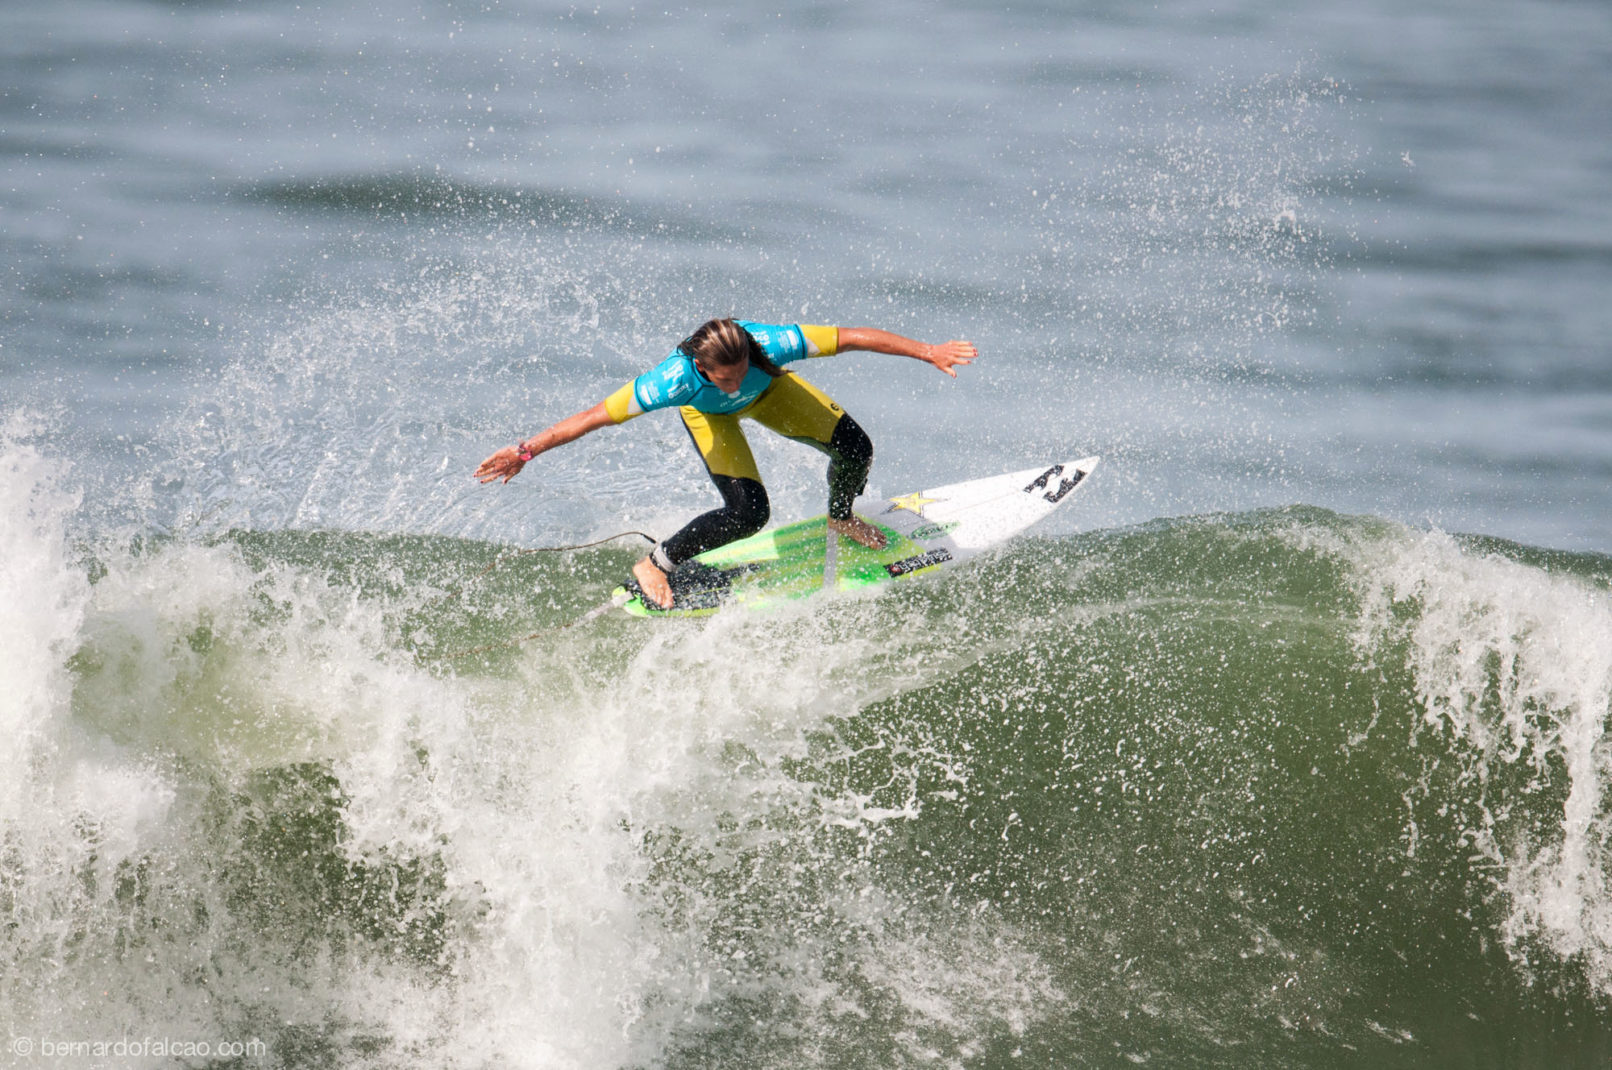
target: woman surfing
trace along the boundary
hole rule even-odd
[[[665,609],[674,601],[668,577],[683,563],[701,553],[762,530],[770,515],[769,501],[740,421],[747,418],[828,455],[829,528],[865,546],[878,549],[885,544],[884,533],[852,513],[852,503],[865,486],[872,458],[872,443],[860,426],[823,392],[782,366],[801,359],[859,350],[905,356],[925,362],[955,378],[957,366],[970,364],[978,353],[971,342],[956,340],[931,345],[875,328],[767,324],[716,318],[702,325],[658,365],[629,382],[601,402],[485,459],[473,475],[483,483],[514,478],[533,457],[605,426],[619,424],[645,412],[675,406],[724,503],[721,508],[699,515],[634,566],[632,573],[648,599]]]

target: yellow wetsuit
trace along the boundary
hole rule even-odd
[[[761,478],[740,421],[749,418],[789,438],[811,445],[829,456],[830,516],[849,517],[851,502],[864,486],[872,454],[871,441],[841,407],[816,387],[788,371],[777,378],[753,364],[737,391],[726,393],[701,374],[693,359],[679,348],[654,368],[624,385],[604,401],[609,416],[618,424],[650,410],[678,406],[686,430],[724,499],[724,508],[701,516],[656,548],[657,564],[668,571],[698,553],[761,529],[770,513]],[[806,358],[838,353],[838,327],[764,324],[738,320],[776,367]]]

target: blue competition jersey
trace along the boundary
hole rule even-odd
[[[662,408],[688,406],[707,414],[726,414],[738,412],[756,401],[773,381],[765,371],[752,366],[737,391],[731,394],[722,391],[699,371],[692,358],[678,348],[652,369],[637,377],[605,402],[613,420],[618,423],[638,414]],[[739,324],[752,336],[775,365],[781,366],[807,357],[830,354],[836,349],[837,329],[764,324],[740,320]]]

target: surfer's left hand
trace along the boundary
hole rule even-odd
[[[472,476],[484,484],[501,479],[506,483],[523,469],[525,463],[515,447],[505,447],[483,461]]]
[[[971,364],[977,355],[976,347],[970,342],[961,340],[952,340],[940,345],[929,345],[927,354],[922,358],[951,377],[956,378],[955,366]]]

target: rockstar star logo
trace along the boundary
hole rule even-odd
[[[921,517],[924,516],[923,510],[924,506],[942,500],[923,496],[920,491],[891,499],[892,505],[884,512],[888,513],[904,509],[912,512]]]

